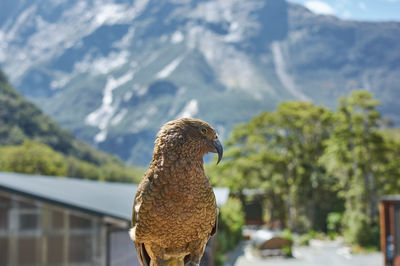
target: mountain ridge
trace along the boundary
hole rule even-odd
[[[279,0],[223,1],[124,1],[109,0],[89,1],[52,1],[44,11],[45,1],[29,2],[4,0],[10,11],[0,23],[0,41],[8,45],[0,48],[0,62],[19,90],[79,138],[90,142],[103,150],[114,153],[127,162],[144,165],[150,161],[155,135],[161,125],[167,121],[182,116],[194,116],[212,122],[224,139],[235,124],[246,121],[263,110],[272,110],[280,102],[286,100],[308,100],[334,108],[337,98],[353,90],[363,88],[374,93],[383,104],[382,112],[398,124],[400,120],[396,110],[400,107],[396,100],[400,78],[400,23],[345,21],[332,16],[316,15],[299,5]]]

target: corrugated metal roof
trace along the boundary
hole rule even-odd
[[[56,177],[0,172],[0,189],[36,198],[45,201],[93,213],[94,214],[104,216],[109,216],[123,220],[130,221],[131,217],[133,201],[138,186],[135,184],[111,182],[105,182],[63,177]],[[229,194],[229,189],[225,188],[213,188],[216,195],[217,205],[220,206],[225,204]]]

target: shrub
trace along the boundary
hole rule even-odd
[[[25,140],[22,145],[16,146],[0,146],[0,171],[30,174],[35,174],[55,176],[66,176],[78,178],[124,182],[139,182],[144,171],[143,169],[125,165],[118,161],[109,161],[98,165],[70,156],[66,156],[54,150],[50,146],[31,140]]]
[[[287,240],[291,242],[292,244],[293,242],[293,236],[292,232],[288,229],[286,229],[282,231],[282,237]]]
[[[67,165],[62,154],[55,151],[47,145],[28,140],[26,140],[21,146],[6,146],[0,147],[0,170],[8,172],[16,172],[30,174],[35,174],[59,176],[65,176],[67,173]]]
[[[327,216],[327,227],[328,233],[339,233],[341,229],[342,219],[342,214],[338,212],[330,212]]]
[[[282,237],[287,240],[290,241],[291,244],[293,244],[293,236],[292,232],[288,229],[284,229],[282,233]],[[288,257],[292,257],[292,247],[291,245],[289,246],[284,246],[282,249],[283,253]]]
[[[221,206],[220,209],[217,236],[217,252],[216,257],[217,259],[216,264],[221,265],[223,261],[222,254],[235,248],[236,246],[242,238],[242,228],[244,224],[245,220],[244,212],[243,211],[241,201],[238,199],[230,197],[225,205]]]
[[[344,235],[347,241],[352,244],[357,244],[363,247],[369,247],[373,246],[378,247],[379,245],[379,228],[376,221],[372,221],[364,214],[360,212],[356,211],[351,213],[349,211],[346,215],[343,220],[345,223],[345,230]]]
[[[304,234],[300,236],[299,236],[298,240],[298,244],[302,246],[308,246],[310,242],[311,238],[312,240],[312,235],[309,233],[305,234]]]

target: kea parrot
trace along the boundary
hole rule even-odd
[[[129,233],[135,245],[140,263],[144,266],[156,266],[163,265],[168,266],[199,265],[209,238],[216,233],[218,212],[214,193],[210,182],[205,173],[203,165],[203,156],[209,152],[218,153],[218,163],[221,159],[223,154],[223,148],[213,127],[208,123],[198,119],[188,118],[182,118],[165,123],[158,133],[150,166],[140,183],[134,199],[132,218],[132,227]]]

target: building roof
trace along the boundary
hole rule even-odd
[[[391,195],[386,195],[382,197],[381,196],[381,201],[400,201],[400,194],[393,194]]]
[[[44,201],[87,212],[101,216],[108,216],[114,218],[130,221],[131,217],[134,196],[138,187],[137,184],[110,182],[105,182],[73,178],[21,174],[0,172],[0,189],[25,196],[32,197]],[[229,193],[229,189],[225,188],[214,188],[218,207],[226,203]]]

